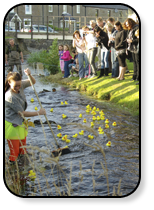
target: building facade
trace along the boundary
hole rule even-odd
[[[45,25],[49,24],[55,26],[59,28],[63,28],[63,24],[65,21],[65,26],[67,29],[71,25],[75,26],[78,25],[79,27],[82,26],[86,24],[88,25],[90,20],[92,19],[96,19],[98,17],[102,17],[105,21],[109,17],[114,17],[116,21],[117,20],[118,20],[122,22],[128,17],[128,7],[119,4],[119,5],[86,5],[74,5],[76,4],[69,5],[71,4],[63,5],[37,5],[35,4],[31,5],[20,5],[13,8],[7,16],[12,13],[17,14],[20,20],[18,26],[19,31],[21,28],[31,24]],[[10,21],[10,18],[8,18],[8,21]],[[64,18],[62,17],[65,16]]]

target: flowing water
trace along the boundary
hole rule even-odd
[[[139,180],[139,122],[138,118],[132,116],[128,113],[122,111],[106,103],[92,99],[76,91],[72,91],[67,87],[55,84],[44,84],[39,81],[40,76],[35,76],[36,82],[35,87],[43,107],[46,109],[47,116],[51,124],[51,126],[58,142],[61,147],[68,145],[71,153],[59,157],[58,165],[51,160],[52,157],[50,152],[55,149],[55,144],[54,139],[44,116],[41,116],[44,128],[42,129],[39,116],[35,117],[31,117],[31,121],[35,122],[35,128],[29,126],[29,133],[27,137],[27,146],[33,146],[27,150],[33,155],[29,155],[30,162],[24,157],[18,158],[18,163],[20,174],[20,182],[21,186],[20,191],[20,195],[25,196],[50,196],[69,195],[69,193],[73,196],[105,196],[112,195],[114,186],[117,193],[119,181],[121,181],[120,191],[123,196],[130,194],[137,187]],[[92,116],[90,113],[86,113],[86,107],[88,104],[93,108],[94,106],[104,111],[106,119],[109,119],[109,128],[105,128],[105,121],[103,120],[94,122],[94,130],[97,134],[97,136],[95,136],[92,131],[78,125],[79,124],[90,127],[92,120]],[[25,94],[27,99],[28,105],[27,111],[34,111],[35,106],[36,107],[40,108],[39,104],[33,90],[31,87],[25,89]],[[98,144],[104,149],[106,159],[109,188],[109,193],[108,188],[105,166],[105,160],[101,152],[85,145],[84,143],[95,146],[94,143]],[[57,137],[57,133],[62,133],[63,136],[67,134],[71,142],[67,143]],[[28,176],[28,170],[35,170],[36,174],[36,180],[31,180]],[[76,138],[71,137],[75,134],[81,132],[79,131],[84,130],[84,135],[80,135]],[[9,156],[9,150],[6,140],[5,147],[6,155]],[[98,129],[100,125],[103,129],[105,134],[99,134]],[[67,101],[69,105],[61,105],[61,101]],[[88,137],[89,134],[93,135],[94,139],[89,140]],[[68,115],[66,119],[62,119],[62,114]],[[108,141],[111,141],[111,147],[106,146]],[[61,125],[61,130],[57,130],[57,125]],[[112,126],[113,121],[117,123],[117,126]],[[87,123],[82,122],[85,117],[87,121]],[[33,103],[30,102],[31,98],[35,99]],[[82,114],[83,118],[79,118],[79,114]],[[49,112],[51,108],[53,108],[53,112]],[[68,123],[75,123],[72,125],[68,125]],[[9,168],[13,170],[14,165]],[[55,88],[55,93],[51,90]],[[69,186],[70,191],[65,185]],[[100,115],[98,111],[96,115]]]

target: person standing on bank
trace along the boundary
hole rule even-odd
[[[20,47],[18,46],[19,45],[14,43],[14,39],[10,39],[9,42],[9,44],[6,50],[5,57],[5,63],[9,65],[9,71],[13,71],[14,65],[16,65],[17,69],[17,70],[21,75],[22,77],[22,71],[21,64],[22,61],[22,63],[24,62],[23,57],[23,53],[21,51]],[[20,61],[20,55],[21,57],[21,62]],[[8,59],[9,57],[9,61],[8,63]]]
[[[119,65],[119,75],[117,79],[120,80],[124,80],[124,76],[126,69],[126,52],[127,44],[126,40],[127,34],[125,30],[123,28],[120,22],[121,21],[116,21],[115,24],[115,28],[118,32],[116,33],[115,40],[115,46],[116,54],[118,59]]]
[[[79,67],[79,80],[82,80],[80,79],[84,78],[87,74],[88,76],[89,64],[86,52],[85,42],[82,38],[79,31],[76,30],[73,34],[73,42],[72,44],[74,48],[75,46],[78,53]],[[85,69],[84,66],[84,60],[85,62]]]
[[[137,52],[138,39],[135,35],[136,30],[140,29],[139,28],[139,26],[133,19],[129,18],[125,20],[124,25],[124,29],[128,30],[129,32],[127,38],[128,47],[127,50],[128,50],[132,53],[132,57],[133,61],[134,70],[133,79],[132,77],[131,81],[139,81],[139,54]]]
[[[101,49],[101,67],[100,74],[98,78],[102,77],[102,75],[103,77],[105,72],[105,76],[108,76],[109,66],[108,58],[109,56],[109,48],[110,48],[108,44],[109,39],[107,33],[103,31],[100,27],[96,26],[98,27],[95,27],[94,31],[96,35],[97,40],[96,41],[100,47]]]
[[[96,72],[95,59],[97,52],[96,42],[96,38],[93,33],[89,33],[90,31],[88,27],[86,26],[84,26],[82,27],[83,33],[85,36],[82,38],[85,40],[87,51],[87,55],[89,63],[91,68],[89,69],[91,69],[90,76],[89,74],[88,78],[92,78],[96,76],[97,75]]]
[[[9,158],[10,162],[14,162],[18,157],[19,154],[26,154],[27,152],[25,148],[21,148],[22,146],[26,146],[26,137],[28,133],[28,129],[25,122],[24,121],[23,117],[29,117],[46,114],[46,113],[45,109],[41,108],[40,110],[36,112],[36,111],[32,112],[26,111],[27,105],[26,97],[24,93],[24,89],[30,86],[31,86],[30,81],[29,79],[25,80],[21,80],[21,75],[17,72],[9,72],[6,79],[5,84],[5,139],[7,139],[10,151],[10,155]],[[28,68],[24,71],[27,76],[29,75],[34,85],[36,82],[29,69]]]

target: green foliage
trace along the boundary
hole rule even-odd
[[[58,72],[59,70],[59,64],[58,47],[58,39],[54,39],[54,42],[53,40],[52,47],[51,45],[48,53],[47,50],[43,50],[38,52],[31,53],[31,54],[27,61],[30,64],[39,62],[43,64],[45,70],[46,69],[51,73],[49,74],[54,74]]]

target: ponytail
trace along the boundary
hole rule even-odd
[[[19,73],[15,72],[9,72],[5,81],[5,94],[9,89],[10,87],[9,82],[12,80],[16,81],[20,81],[21,79],[21,75]]]

